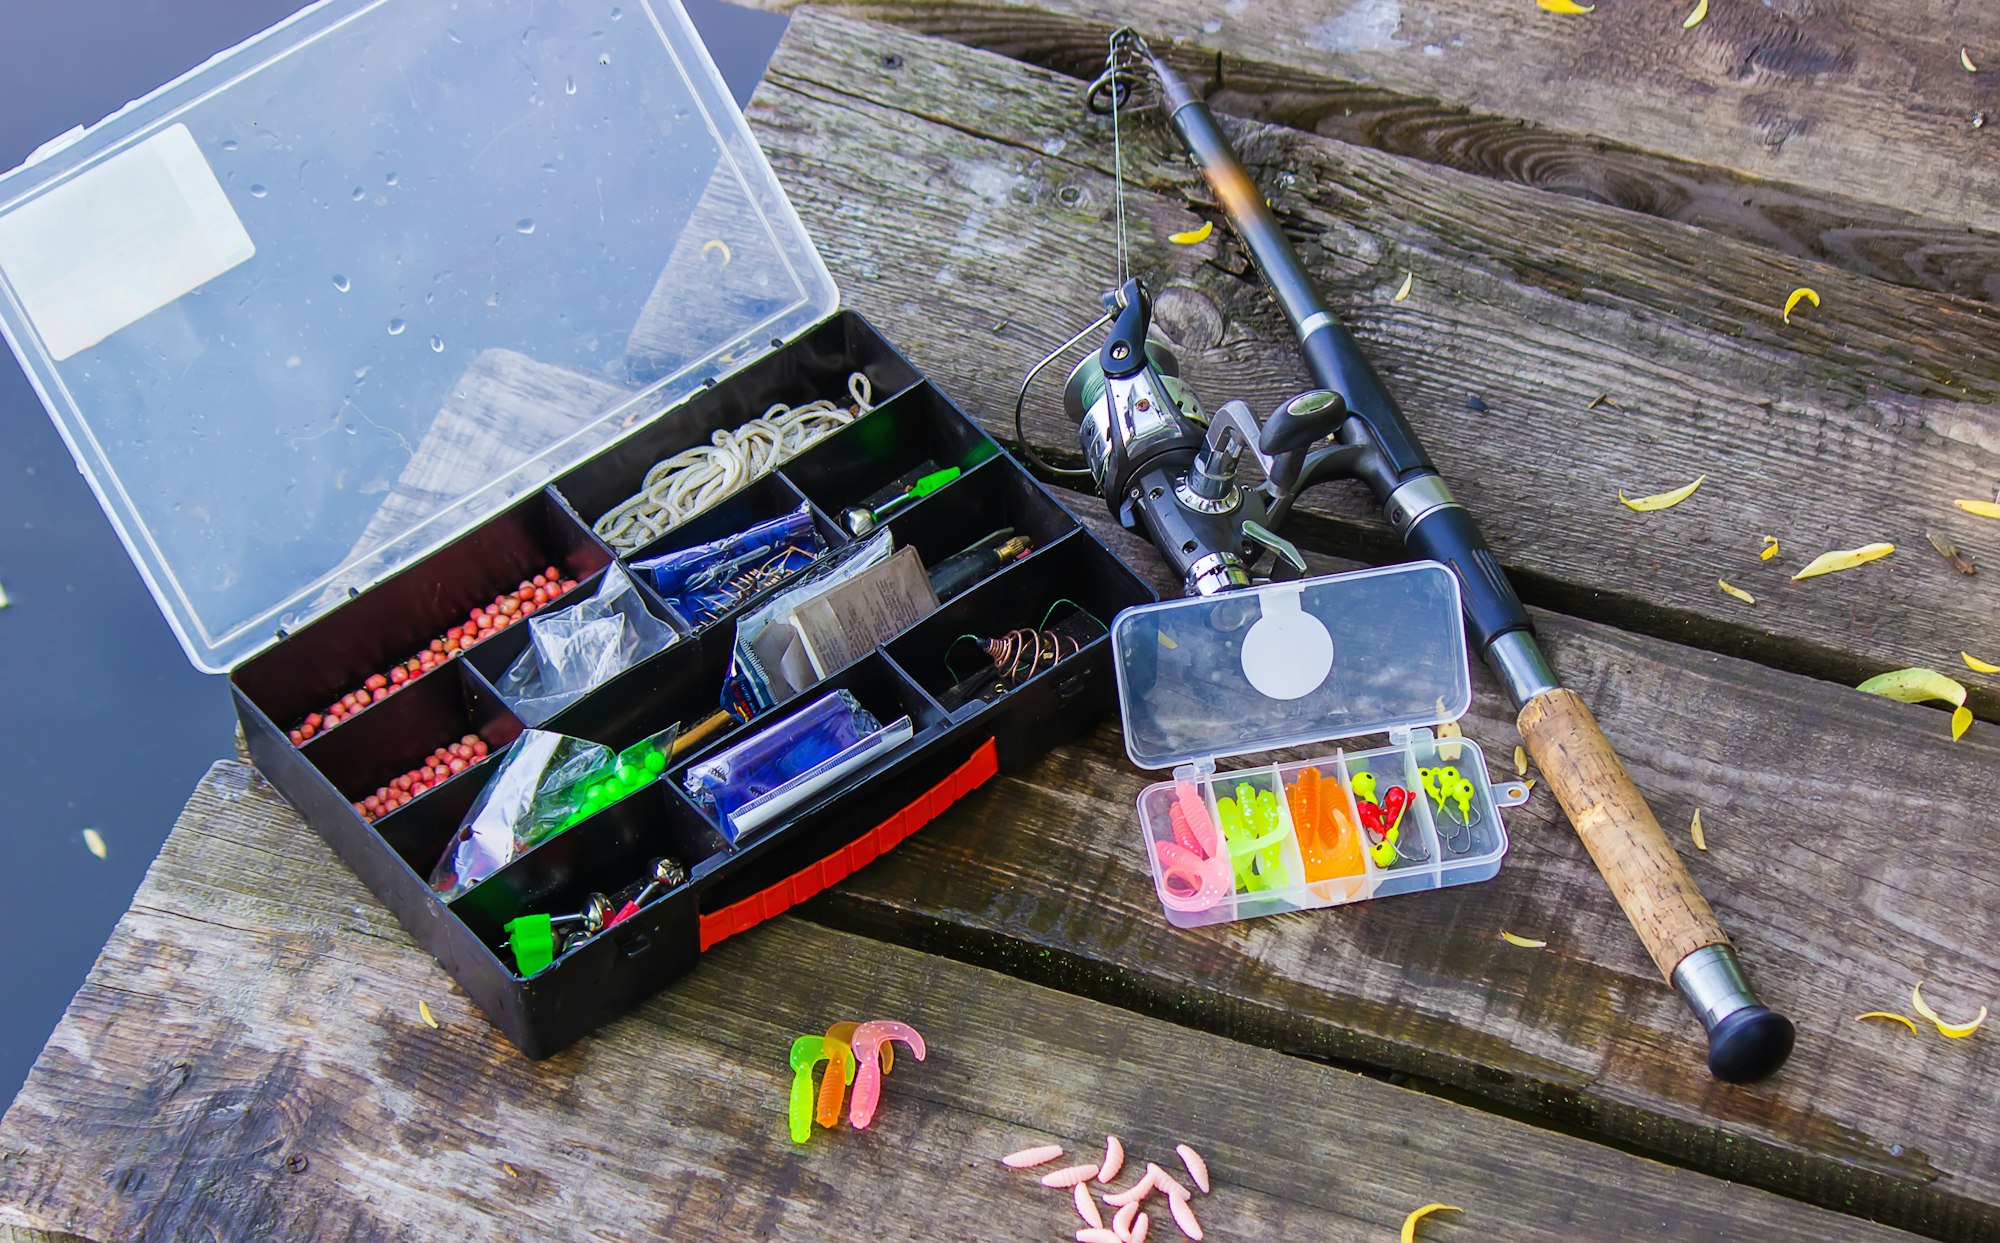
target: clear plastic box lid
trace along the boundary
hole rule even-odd
[[[437,548],[653,415],[833,313],[839,295],[677,0],[525,5],[498,0],[324,0],[89,128],[54,141],[0,180],[0,325],[194,664],[212,672],[231,667],[306,620]]]
[[[1277,584],[1144,606],[1122,612],[1111,628],[1126,748],[1135,763],[1152,769],[1452,721],[1469,709],[1471,692],[1458,582],[1446,567],[1432,560]]]

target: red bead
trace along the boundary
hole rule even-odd
[[[301,745],[304,740],[299,729],[294,729],[289,732],[288,736],[291,743],[295,746]]]
[[[449,772],[454,775],[463,772],[468,766],[467,761],[462,758],[453,758],[448,766]]]
[[[560,575],[558,570],[555,566],[549,565],[543,572],[545,578],[551,581],[555,581],[559,579]]]

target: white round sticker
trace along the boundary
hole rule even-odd
[[[1264,614],[1250,629],[1243,641],[1240,660],[1246,677],[1256,691],[1273,700],[1293,700],[1309,694],[1323,684],[1333,667],[1334,647],[1330,633],[1319,619],[1298,609],[1295,596],[1290,609],[1270,607],[1277,602],[1268,598]]]

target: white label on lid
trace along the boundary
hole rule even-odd
[[[1320,688],[1331,670],[1335,651],[1332,638],[1323,622],[1301,609],[1302,588],[1273,585],[1257,594],[1262,614],[1244,638],[1240,657],[1245,676],[1254,689],[1271,699],[1285,701],[1298,699]]]
[[[176,124],[64,182],[0,218],[0,268],[50,355],[60,362],[94,345],[254,256],[255,246],[186,125]]]

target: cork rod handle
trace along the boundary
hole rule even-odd
[[[1517,723],[1531,755],[1662,973],[1671,982],[1675,970],[1689,954],[1706,946],[1729,944],[1719,922],[1585,703],[1573,690],[1557,689],[1533,698],[1520,712]]]

